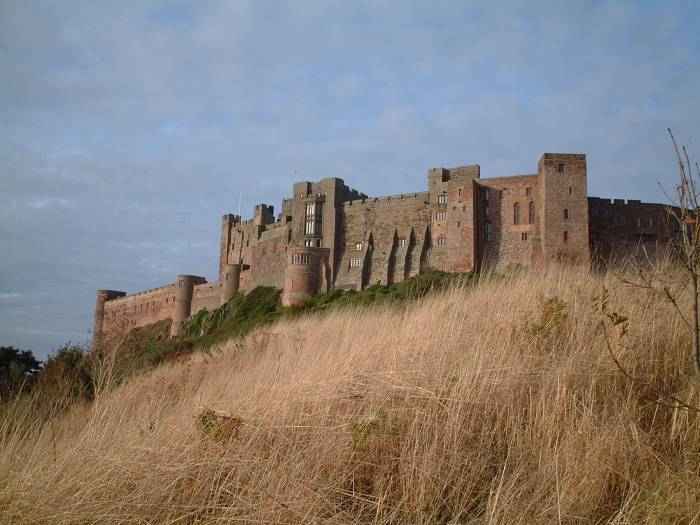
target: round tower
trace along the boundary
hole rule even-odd
[[[126,295],[125,292],[113,290],[98,290],[94,317],[93,334],[91,347],[94,351],[99,346],[104,334],[104,327],[105,305],[106,301]]]
[[[327,291],[328,283],[328,259],[330,250],[326,248],[298,247],[290,247],[287,256],[287,264],[285,270],[285,281],[282,302],[283,306],[293,306],[318,293]]]
[[[171,327],[171,338],[181,333],[183,323],[189,318],[191,311],[191,306],[193,295],[194,286],[207,281],[204,278],[192,275],[178,275],[176,283],[175,304],[173,313],[173,317]]]
[[[221,287],[220,304],[225,304],[238,292],[239,286],[241,268],[241,264],[227,264],[223,267],[221,283]]]

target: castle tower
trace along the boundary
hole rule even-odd
[[[122,291],[110,290],[98,290],[95,310],[91,350],[95,351],[102,342],[104,334],[103,332],[104,326],[105,302],[112,299],[126,295],[126,293]]]
[[[545,153],[540,160],[538,166],[541,245],[541,253],[544,260],[587,264],[589,260],[589,238],[586,155],[582,154],[567,154]]]
[[[223,267],[223,271],[221,281],[222,285],[221,287],[220,304],[225,304],[238,292],[240,280],[241,264],[227,264]]]
[[[253,224],[257,226],[264,226],[275,223],[274,212],[274,206],[265,204],[257,204],[254,208]]]
[[[182,329],[182,325],[189,317],[191,312],[191,308],[194,286],[198,284],[206,283],[206,279],[202,277],[191,275],[178,275],[176,285],[175,304],[171,328],[171,337],[179,335]]]
[[[234,227],[241,223],[240,216],[232,214],[224,214],[222,217],[221,227],[220,246],[219,280],[223,280],[224,270],[224,266],[230,263],[235,263],[240,261],[230,260],[229,253],[231,248],[232,238],[234,234]]]
[[[282,295],[282,305],[287,306],[292,306],[300,303],[311,296],[328,291],[330,278],[330,271],[329,260],[330,250],[326,248],[302,247],[290,247],[288,251],[287,262],[285,270],[285,276],[284,291]]]

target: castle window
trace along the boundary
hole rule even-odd
[[[489,216],[490,214],[490,208],[491,207],[487,206],[484,208],[484,212],[485,216]]]
[[[491,223],[486,222],[484,226],[484,232],[485,240],[486,242],[490,242],[492,238],[492,227]]]
[[[521,235],[521,240],[523,241],[527,241],[528,237],[528,233],[526,232],[522,232]]]
[[[322,239],[318,238],[316,240],[316,247],[321,247],[321,240]]]
[[[351,258],[350,261],[350,266],[351,268],[356,267],[360,267],[361,265],[361,259],[359,258]]]
[[[445,237],[438,237],[437,242],[438,245],[441,246],[445,245],[446,244],[446,240]]]
[[[322,229],[322,214],[323,202],[310,202],[306,204],[305,212],[306,210],[305,219],[305,235],[317,235],[321,233]]]
[[[564,242],[567,242],[568,240],[568,231],[564,231],[563,234],[563,238]]]
[[[573,187],[569,186],[568,191],[569,194],[572,194],[572,188]]]
[[[650,228],[653,226],[653,222],[650,218],[646,217],[643,217],[638,219],[638,223],[640,228]]]
[[[442,211],[440,212],[436,212],[435,216],[436,220],[446,220],[447,218],[447,213],[446,211]]]
[[[565,209],[564,208],[563,213],[564,220],[568,220],[570,218],[569,211],[568,209]]]
[[[532,192],[532,188],[528,187],[529,188],[526,188],[525,192],[526,196],[531,196]]]
[[[447,195],[446,195],[442,194],[444,195],[439,195],[437,200],[438,202],[438,204],[447,204]]]
[[[485,189],[484,192],[484,199],[486,200],[490,199],[490,191],[489,189]]]
[[[520,224],[520,207],[519,203],[515,203],[513,209],[513,218],[514,216],[513,222],[516,226]]]
[[[655,243],[656,241],[656,237],[655,235],[645,234],[639,234],[638,237],[639,241],[643,243]]]
[[[614,219],[614,222],[616,226],[621,226],[625,224],[625,220],[623,216],[621,215],[616,215]]]
[[[466,212],[466,206],[463,206],[462,211],[465,212]]]
[[[458,196],[460,196],[461,198],[462,194],[462,188],[458,188]]]
[[[307,247],[312,247],[313,245],[313,239],[305,239],[304,242],[304,246]]]
[[[292,259],[293,264],[309,264],[310,262],[310,254],[306,253],[297,253],[293,254]]]
[[[530,202],[528,206],[528,214],[529,224],[533,224],[535,223],[536,215],[536,210],[534,202]]]
[[[560,173],[564,173],[565,171],[565,164],[563,163],[559,163],[558,166],[558,172]]]
[[[398,243],[399,246],[405,246],[406,244],[406,238],[399,238]]]
[[[363,248],[363,244],[361,243],[356,243],[355,248],[357,251],[361,251]]]

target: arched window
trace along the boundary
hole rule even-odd
[[[514,218],[514,224],[516,225],[520,224],[520,207],[519,203],[515,203],[514,206],[514,210],[513,214]]]
[[[535,222],[536,217],[535,213],[535,206],[534,202],[530,202],[529,205],[528,210],[529,220],[529,224],[534,224]]]

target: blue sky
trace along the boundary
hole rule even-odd
[[[41,358],[63,342],[89,340],[96,289],[111,288],[132,292],[172,282],[178,273],[193,273],[216,279],[220,215],[237,210],[240,190],[246,217],[258,201],[279,206],[294,181],[336,176],[371,196],[423,190],[428,167],[480,163],[484,177],[532,173],[543,151],[587,153],[590,195],[664,201],[659,184],[672,188],[675,175],[673,154],[665,129],[670,126],[696,156],[700,94],[700,39],[696,27],[700,9],[698,2],[514,1],[485,2],[337,1],[129,2],[2,0],[0,10],[0,343],[32,349]]]

